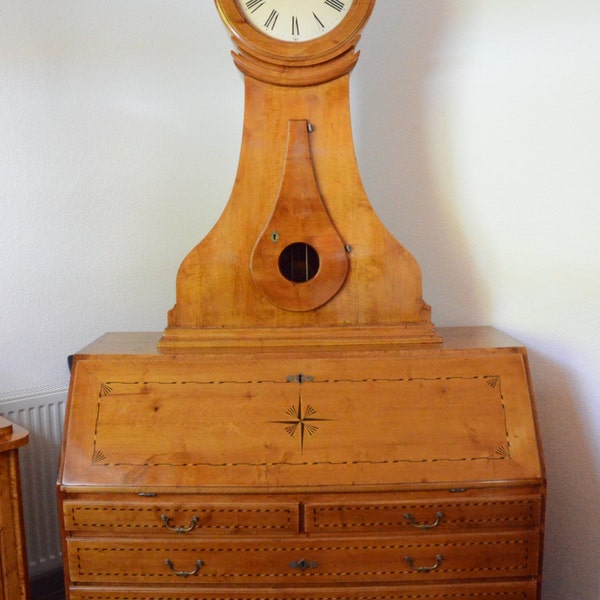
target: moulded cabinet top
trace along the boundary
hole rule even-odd
[[[158,355],[157,343],[164,332],[109,332],[95,340],[78,352],[76,357],[84,357],[102,355]],[[438,327],[437,332],[442,336],[442,348],[457,350],[508,348],[523,348],[522,344],[509,336],[491,327],[481,326],[471,327]],[[416,345],[402,350],[394,348],[393,352],[421,352],[422,348]],[[268,352],[265,348],[255,348],[255,352]],[[248,348],[242,348],[242,352],[247,353]],[[206,354],[202,350],[197,354]],[[379,347],[380,351],[386,347]],[[302,331],[297,331],[301,335]],[[230,347],[228,351],[233,351]]]
[[[5,452],[19,447],[24,445],[28,442],[29,436],[28,432],[23,428],[11,422],[7,419],[1,416],[0,417],[0,452]]]

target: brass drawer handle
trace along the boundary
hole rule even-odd
[[[442,555],[438,554],[435,558],[437,562],[432,566],[419,567],[415,566],[413,557],[407,556],[406,555],[405,560],[411,568],[416,571],[421,573],[425,573],[433,571],[439,568],[442,563],[444,559]]]
[[[179,534],[188,533],[194,530],[199,521],[199,517],[195,516],[192,516],[190,525],[187,527],[173,527],[171,524],[171,518],[165,515],[161,515],[161,519],[165,527],[171,531]]]
[[[431,529],[437,527],[441,522],[444,517],[444,513],[440,511],[436,513],[436,519],[431,523],[419,523],[415,520],[413,515],[408,512],[404,514],[404,518],[409,522],[409,524],[416,528],[424,530]]]
[[[185,578],[196,575],[199,571],[203,564],[203,560],[197,560],[195,564],[195,568],[191,571],[179,571],[174,568],[174,564],[168,558],[165,561],[166,566],[177,576],[180,577]]]
[[[318,563],[314,561],[308,561],[303,558],[302,560],[290,562],[289,566],[294,569],[299,569],[303,572],[309,569],[314,569],[318,567]]]

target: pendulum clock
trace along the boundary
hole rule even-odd
[[[375,215],[361,182],[353,148],[348,81],[359,56],[356,48],[376,0],[214,0],[234,44],[233,61],[244,77],[245,105],[242,143],[235,185],[220,220],[182,261],[176,280],[176,300],[162,333],[109,333],[75,355],[58,483],[67,589],[70,600],[225,600],[407,600],[411,599],[536,600],[540,594],[545,481],[525,348],[491,328],[435,328],[422,294],[420,269],[411,253],[394,239]]]

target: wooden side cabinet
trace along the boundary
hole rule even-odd
[[[18,448],[28,443],[28,431],[0,416],[0,574],[0,600],[25,600],[29,599],[28,576],[21,498],[18,452]]]

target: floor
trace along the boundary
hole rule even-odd
[[[64,584],[62,571],[54,571],[54,572],[32,579],[30,586],[31,596],[31,600],[65,600]]]

